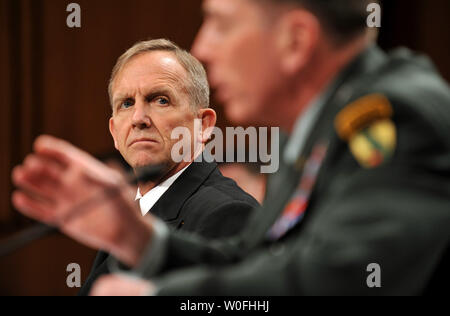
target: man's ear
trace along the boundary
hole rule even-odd
[[[114,126],[114,119],[112,116],[109,121],[109,129],[111,134],[114,141],[114,145],[117,150],[119,150],[117,140],[116,142],[116,138]]]
[[[293,10],[283,13],[278,26],[278,46],[280,50],[280,54],[281,58],[280,62],[282,70],[285,74],[289,75],[297,73],[303,69],[310,61],[318,44],[321,30],[321,27],[318,18],[306,10],[299,9],[297,10]]]
[[[199,119],[201,119],[202,123],[202,133],[200,137],[200,139],[202,143],[206,143],[209,139],[211,136],[212,132],[217,120],[217,116],[216,112],[212,109],[211,108],[207,108],[205,109],[200,109],[199,112]]]

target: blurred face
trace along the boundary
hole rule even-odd
[[[270,24],[265,7],[252,0],[204,0],[203,5],[205,20],[198,34],[192,50],[193,54],[206,65],[211,86],[216,89],[216,97],[224,104],[226,116],[236,124],[251,125],[271,125],[273,116],[277,114],[277,96],[281,87],[279,60],[275,46],[277,38],[275,30]]]
[[[133,168],[163,163],[171,167],[176,166],[171,157],[172,146],[179,140],[171,140],[172,130],[177,127],[187,127],[193,136],[195,114],[190,104],[190,98],[184,87],[184,83],[187,77],[186,71],[178,62],[175,56],[169,52],[155,51],[136,56],[129,61],[119,73],[115,79],[112,89],[113,114],[110,120],[110,129],[116,148]]]

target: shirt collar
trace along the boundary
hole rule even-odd
[[[341,83],[343,74],[341,72],[314,100],[307,105],[306,111],[299,116],[294,126],[293,132],[290,136],[284,151],[284,162],[291,165],[295,163],[302,152],[311,133],[330,97],[332,96],[336,89]]]
[[[143,196],[142,195],[138,187],[135,200],[139,202],[142,215],[145,216],[152,208],[158,201],[162,196],[170,187],[181,175],[190,165],[188,165],[177,173],[155,187],[148,192]]]

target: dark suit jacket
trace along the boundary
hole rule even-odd
[[[323,140],[328,140],[329,149],[313,191],[304,220],[298,224],[284,237],[276,242],[267,242],[266,233],[280,215],[301,177],[301,173],[282,163],[279,172],[271,178],[269,196],[257,216],[253,216],[240,238],[225,240],[220,243],[209,243],[199,238],[175,233],[170,236],[164,265],[158,275],[146,275],[158,285],[160,295],[347,295],[398,295],[421,294],[430,289],[432,277],[448,287],[448,273],[435,276],[443,266],[450,239],[450,89],[426,58],[415,56],[405,49],[389,56],[374,46],[357,58],[343,73],[343,80],[327,100],[326,105],[310,137],[303,153],[307,157],[314,145]],[[347,143],[339,138],[334,127],[334,119],[341,110],[352,102],[372,93],[381,93],[391,101],[394,112],[393,120],[397,129],[397,147],[394,155],[384,164],[372,169],[362,168],[351,153]],[[367,269],[370,263],[377,263],[381,268],[381,288],[369,288],[366,282],[371,273]]]
[[[186,169],[151,209],[150,213],[165,221],[173,230],[180,230],[198,234],[208,239],[232,236],[240,232],[245,225],[248,217],[253,210],[259,206],[256,200],[244,191],[232,180],[223,176],[219,170],[216,163],[194,163]],[[88,295],[93,284],[98,277],[109,272],[106,260],[109,255],[104,252],[99,252],[94,263],[92,270],[79,295]]]

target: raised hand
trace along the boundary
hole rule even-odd
[[[22,164],[13,170],[12,179],[18,190],[13,195],[12,200],[15,207],[25,215],[42,222],[57,227],[64,233],[87,246],[108,251],[127,264],[133,266],[137,264],[141,255],[151,238],[153,230],[151,217],[142,218],[134,201],[135,189],[128,185],[126,179],[119,172],[108,167],[89,155],[65,141],[49,136],[41,136],[35,141],[33,153],[28,156]]]

